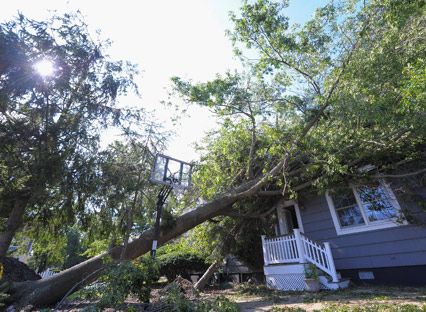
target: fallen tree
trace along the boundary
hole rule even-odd
[[[55,303],[59,301],[64,297],[79,289],[87,283],[96,279],[102,271],[106,262],[110,260],[117,261],[134,259],[150,251],[152,241],[154,233],[153,228],[141,234],[139,238],[128,243],[127,247],[123,256],[123,246],[117,246],[104,253],[87,260],[46,279],[14,283],[10,284],[9,291],[11,296],[8,300],[18,306],[24,306],[31,305],[39,307],[47,306]],[[161,229],[158,245],[160,246],[186,232],[198,225],[210,219],[221,215],[225,215],[228,210],[231,210],[233,204],[238,201],[256,195],[263,184],[267,181],[266,176],[272,177],[278,173],[284,164],[281,160],[269,173],[262,177],[248,182],[217,198],[206,203],[202,204],[178,217],[175,224],[172,228]]]
[[[9,301],[18,306],[24,306],[31,305],[39,307],[51,305],[59,301],[64,297],[79,289],[90,281],[94,281],[102,271],[107,261],[111,259],[114,261],[129,260],[134,259],[150,251],[152,241],[154,233],[153,228],[141,234],[139,238],[129,242],[123,256],[123,246],[117,246],[104,253],[87,260],[57,274],[51,277],[35,281],[30,281],[11,283],[9,289],[10,296]],[[221,196],[216,199],[200,205],[178,217],[175,224],[172,228],[161,229],[158,245],[160,246],[208,220],[221,215],[225,215],[227,211],[231,210],[233,204],[242,199],[257,195],[260,186],[267,180],[263,177],[248,182]],[[281,161],[269,175],[279,173],[278,167],[283,166]]]
[[[82,281],[90,281],[95,280],[102,270],[106,259],[110,257],[114,260],[119,260],[123,246],[117,246],[105,253],[97,256],[61,272],[49,278],[36,281],[29,281],[11,284],[10,289],[11,296],[10,300],[20,306],[30,305],[39,306],[46,306],[54,303],[58,301],[64,296],[78,289],[83,285]],[[166,230],[162,230],[157,244],[161,245],[211,218],[218,216],[239,199],[241,199],[240,193],[249,189],[254,183],[248,183],[221,197],[201,205],[177,218],[175,226]],[[139,238],[129,243],[125,251],[124,259],[134,259],[146,253],[150,250],[153,236],[153,230],[149,230],[141,234]],[[253,195],[254,192],[248,194]]]
[[[214,263],[209,266],[209,267],[203,275],[196,283],[194,286],[195,288],[196,289],[200,291],[203,290],[213,275],[217,270],[220,266],[221,262],[217,261],[214,262]]]

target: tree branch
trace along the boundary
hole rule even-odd
[[[335,91],[346,68],[352,57],[353,53],[358,45],[361,35],[352,47],[351,51],[343,62],[340,70],[329,91],[328,92],[323,104],[315,115],[303,129],[298,139],[294,140],[288,153],[287,151],[281,161],[267,173],[263,177],[259,178],[251,188],[245,191],[238,194],[238,197],[241,198],[252,195],[254,193],[258,192],[263,185],[272,177],[277,175],[285,165],[291,153],[300,143],[318,121],[322,116],[324,112],[329,106],[331,103],[331,99]],[[362,33],[366,26],[368,25],[366,24],[360,33]]]
[[[290,63],[286,61],[278,50],[271,43],[269,38],[262,27],[260,27],[260,30],[263,35],[271,48],[277,55],[279,59],[277,60],[282,63],[288,67],[294,70],[300,74],[305,77],[310,85],[314,88],[315,92],[319,95],[321,95],[321,90],[318,84],[311,75],[301,69],[293,64]],[[262,49],[265,53],[266,55],[272,59],[277,59],[273,57],[269,54],[269,53],[264,50],[266,49]]]
[[[415,176],[424,173],[426,173],[426,168],[423,168],[423,169],[416,171],[408,173],[400,174],[381,174],[370,176],[373,178],[378,178],[376,179],[385,178],[402,178],[406,177]]]

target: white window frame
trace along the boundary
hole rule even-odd
[[[358,192],[357,187],[361,186],[363,185],[351,185],[349,186],[353,193],[363,218],[364,224],[349,226],[351,227],[341,227],[334,203],[332,197],[328,190],[326,193],[326,198],[328,205],[336,231],[337,235],[343,235],[388,228],[395,227],[408,224],[407,220],[398,220],[403,216],[401,208],[390,186],[383,181],[379,181],[380,186],[384,187],[389,195],[389,200],[398,213],[398,217],[381,220],[373,221],[369,220]]]

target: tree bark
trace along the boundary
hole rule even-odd
[[[137,201],[139,193],[139,187],[135,192],[132,204],[126,214],[126,227],[125,234],[123,240],[123,247],[121,252],[120,259],[124,259],[125,255],[129,242],[130,234],[133,224],[133,213],[136,208]],[[137,184],[141,189],[143,185],[140,185],[141,176],[141,172],[140,171],[138,178]]]
[[[215,272],[216,272],[220,265],[220,263],[219,261],[215,261],[214,263],[209,266],[209,267],[203,275],[197,282],[194,286],[195,289],[200,290],[200,291],[204,289],[210,279]]]
[[[253,168],[254,170],[253,165],[255,156],[256,148],[256,143],[257,139],[256,132],[257,131],[256,126],[256,121],[252,111],[251,105],[249,102],[248,107],[250,112],[251,130],[251,143],[250,147],[248,160],[246,173],[247,175],[247,179],[253,179],[254,175]]]
[[[18,230],[22,223],[23,215],[24,215],[26,206],[30,196],[24,195],[17,195],[13,203],[13,207],[7,220],[6,227],[4,232],[0,233],[0,264],[6,255],[8,250],[16,231]]]

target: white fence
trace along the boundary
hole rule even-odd
[[[285,263],[304,263],[309,262],[315,264],[318,268],[331,276],[334,282],[338,282],[338,279],[330,246],[328,242],[322,244],[314,241],[301,234],[299,229],[294,229],[294,234],[272,238],[267,238],[262,235],[263,252],[265,265]]]
[[[53,271],[49,268],[48,269],[38,274],[41,276],[42,280],[43,279],[47,278],[56,274],[57,274],[57,273]]]

